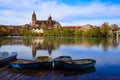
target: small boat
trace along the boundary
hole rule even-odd
[[[29,60],[19,59],[19,60],[12,62],[10,62],[9,66],[10,68],[21,69],[39,69],[39,63],[35,61],[31,60]]]
[[[0,66],[1,68],[3,64],[3,66],[9,64],[9,62],[14,61],[16,60],[17,54],[18,53],[14,52],[10,54],[7,52],[0,52]]]
[[[68,61],[64,63],[64,67],[67,69],[71,69],[75,70],[76,68],[76,70],[81,69],[86,69],[94,66],[96,62],[96,60],[90,59],[78,59],[80,60],[76,60]]]
[[[67,61],[71,61],[73,59],[69,56],[60,56],[54,59],[54,68],[63,68],[64,67],[64,63]]]
[[[53,68],[53,59],[51,57],[45,56],[40,56],[36,58],[36,62],[38,62],[40,66],[40,68],[51,69]]]

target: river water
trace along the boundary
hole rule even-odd
[[[108,76],[120,76],[120,41],[119,39],[111,38],[90,38],[72,37],[59,37],[55,36],[57,37],[12,37],[0,38],[0,52],[6,51],[10,53],[13,52],[17,52],[18,54],[17,58],[19,59],[23,59],[34,60],[39,56],[49,56],[53,58],[53,59],[59,56],[64,55],[71,56],[73,60],[74,59],[85,59],[87,58],[94,59],[96,60],[95,71],[88,74],[99,74],[103,76],[103,75]]]

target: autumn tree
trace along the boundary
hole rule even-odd
[[[96,28],[91,28],[90,31],[89,36],[92,37],[100,37],[101,36],[100,29],[99,27],[94,27]]]
[[[6,36],[10,35],[10,33],[9,29],[6,28],[8,27],[0,25],[0,36]]]
[[[42,27],[43,31],[46,31],[47,30],[47,26],[43,23],[42,22],[41,29]]]
[[[108,35],[109,27],[108,22],[106,22],[102,24],[100,28],[101,36],[103,37],[107,37]]]
[[[82,36],[82,32],[84,31],[78,28],[76,28],[74,32],[74,35],[77,36]]]
[[[113,24],[109,27],[113,28],[111,29],[115,31],[118,29],[118,25],[117,24]]]
[[[69,27],[66,27],[62,29],[62,35],[65,36],[69,36],[70,35],[70,31]]]
[[[53,27],[54,32],[54,36],[55,34],[56,36],[61,35],[60,30],[61,32],[61,28],[59,24],[55,24],[53,25],[54,29]]]

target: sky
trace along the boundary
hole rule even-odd
[[[0,0],[0,24],[9,25],[22,25],[31,23],[31,16],[34,10],[35,12],[38,20],[47,20],[49,15],[51,15],[53,20],[55,20],[59,22],[62,26],[79,26],[87,24],[95,25],[100,26],[102,23],[107,22],[110,24],[108,25],[114,24],[118,24],[116,25],[120,26],[120,0]]]

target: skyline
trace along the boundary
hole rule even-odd
[[[0,24],[9,25],[20,25],[29,24],[31,21],[31,16],[33,12],[34,11],[35,11],[37,16],[37,20],[47,20],[48,16],[51,15],[54,21],[55,20],[57,21],[63,26],[69,25],[74,26],[72,25],[77,26],[88,24],[90,24],[99,26],[104,22],[109,22],[110,26],[112,24],[118,24],[120,27],[120,12],[120,1],[112,0],[113,1],[105,0],[69,0],[18,0],[10,0],[8,1],[0,0]]]

